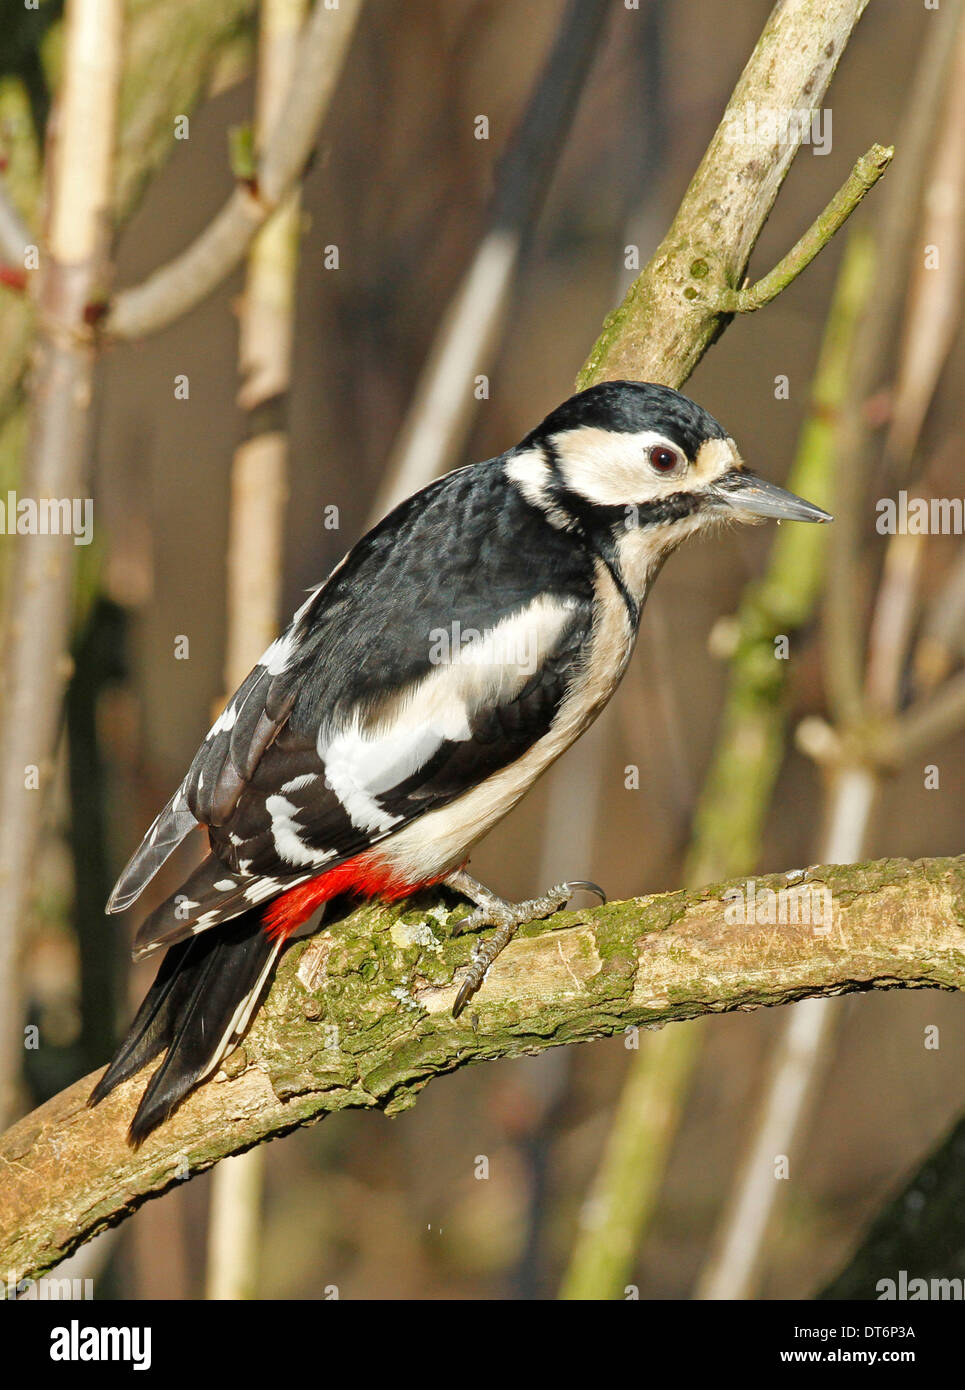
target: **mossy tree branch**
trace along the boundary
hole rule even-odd
[[[623,1033],[630,1028],[871,988],[965,988],[965,857],[811,869],[801,882],[831,893],[830,930],[804,923],[732,925],[722,886],[663,894],[555,917],[551,924],[526,927],[497,961],[468,1013],[454,1021],[449,1011],[473,949],[472,938],[451,936],[451,922],[466,906],[445,910],[431,894],[394,908],[370,904],[287,951],[273,990],[243,1046],[225,1062],[229,1080],[203,1086],[135,1153],[126,1145],[125,1130],[144,1082],[135,1076],[93,1111],[84,1106],[94,1078],[82,1080],[15,1125],[0,1142],[0,1268],[22,1277],[40,1274],[98,1231],[121,1220],[148,1198],[252,1145],[348,1107],[406,1110],[430,1079],[465,1065]],[[760,878],[758,888],[788,889],[789,875]]]

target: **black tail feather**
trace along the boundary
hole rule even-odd
[[[169,949],[120,1049],[91,1094],[88,1104],[94,1106],[119,1084],[166,1049],[166,1056],[151,1078],[128,1130],[131,1142],[136,1145],[171,1114],[187,1093],[214,1070],[221,1057],[244,1029],[270,976],[280,947],[268,939],[263,930],[262,910],[258,907],[219,928],[188,939]]]
[[[169,1046],[179,1003],[184,993],[190,972],[180,970],[185,957],[197,943],[189,939],[166,951],[156,977],[137,1013],[121,1046],[89,1097],[88,1106],[94,1106],[107,1096],[115,1087],[139,1070]]]

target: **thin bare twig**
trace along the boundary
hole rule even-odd
[[[886,171],[894,156],[894,147],[883,147],[876,144],[857,160],[849,177],[800,239],[772,270],[753,284],[738,290],[727,288],[719,291],[718,304],[723,312],[753,312],[768,304],[803,271],[843,225]]]
[[[337,9],[329,9],[322,0],[318,0],[304,32],[297,68],[272,133],[256,161],[253,178],[238,185],[228,201],[194,243],[170,263],[151,274],[143,284],[117,293],[103,323],[103,331],[113,339],[139,338],[171,324],[210,294],[242,261],[254,237],[302,176],[320,125],[335,90],[360,13],[362,0],[342,0]]]
[[[282,549],[288,466],[288,437],[283,410],[290,386],[301,202],[297,186],[254,238],[249,252],[245,292],[239,312],[239,366],[243,382],[238,401],[249,414],[247,437],[233,459],[229,534],[225,684],[227,692],[235,691],[277,631],[282,585]],[[228,1301],[254,1297],[257,1279],[265,1150],[257,1147],[219,1166],[213,1178],[208,1233],[207,1298]],[[256,104],[256,145],[264,148],[275,126],[293,77],[307,10],[306,0],[262,0],[260,18]],[[259,408],[272,401],[276,419],[258,428]]]
[[[866,0],[830,0],[818,7],[805,0],[787,0],[774,8],[731,97],[728,110],[715,133],[664,240],[616,310],[609,317],[579,377],[580,387],[600,380],[634,377],[681,385],[722,328],[721,295],[742,283],[749,257],[800,144],[802,130],[789,128],[787,139],[770,146],[734,140],[733,115],[761,102],[776,110],[811,109],[820,104],[852,32],[866,6]]]

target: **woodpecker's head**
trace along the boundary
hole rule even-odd
[[[832,520],[826,511],[747,471],[732,438],[706,410],[674,389],[651,383],[612,380],[587,389],[558,406],[512,453],[506,471],[530,502],[542,509],[553,524],[579,532],[613,550],[630,591],[639,599],[668,554],[687,537],[726,520],[753,523],[767,518],[820,522]]]

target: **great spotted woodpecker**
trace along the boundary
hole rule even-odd
[[[517,445],[496,458],[452,471],[403,502],[353,547],[262,657],[209,731],[184,779],[123,871],[108,904],[109,913],[129,909],[183,837],[199,825],[207,828],[211,851],[179,889],[148,916],[135,936],[135,959],[166,947],[164,961],[124,1043],[91,1096],[92,1105],[161,1052],[166,1054],[143,1094],[129,1132],[135,1144],[170,1114],[187,1092],[212,1072],[246,1029],[286,941],[325,901],[344,893],[395,900],[429,884],[448,883],[477,904],[464,927],[496,926],[455,988],[457,1016],[518,924],[556,912],[582,883],[566,883],[525,904],[508,904],[471,879],[465,868],[470,850],[591,723],[615,691],[630,658],[648,589],[668,556],[684,539],[725,520],[831,520],[826,512],[747,471],[728,433],[699,405],[664,385],[624,381],[599,384],[565,401]]]

